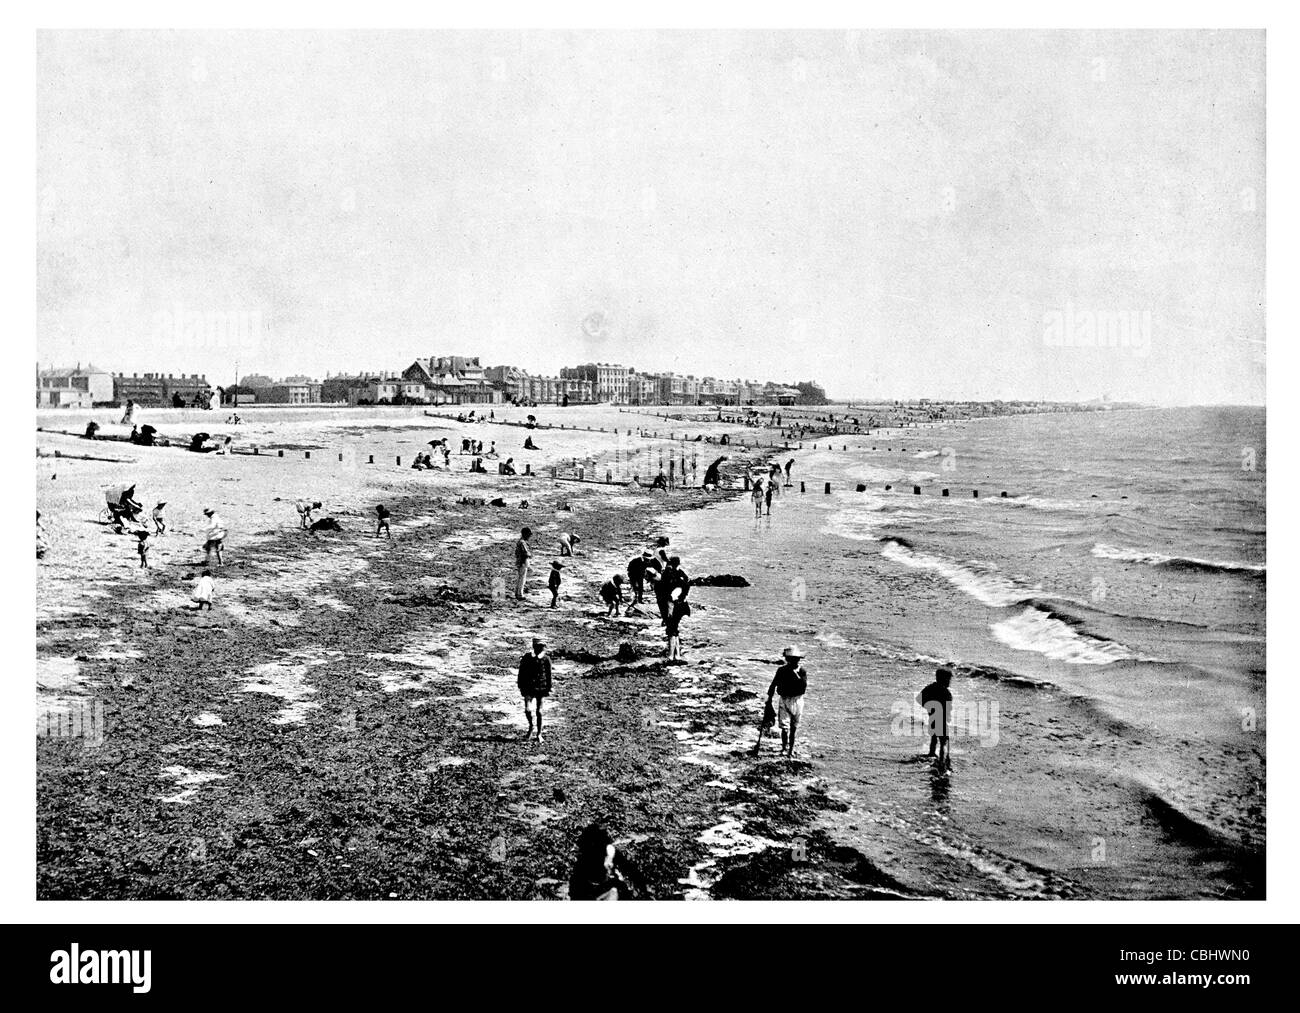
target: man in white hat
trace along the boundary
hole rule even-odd
[[[791,644],[782,651],[784,660],[777,670],[768,691],[767,700],[771,703],[774,693],[780,697],[777,709],[777,718],[781,733],[783,754],[792,758],[797,730],[802,713],[807,684],[807,675],[800,663],[804,655],[802,650]]]

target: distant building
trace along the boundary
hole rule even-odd
[[[426,396],[430,403],[444,404],[496,403],[502,401],[501,392],[487,377],[478,357],[452,356],[440,356],[417,360],[402,373],[403,378],[423,384],[427,391]]]
[[[306,377],[286,378],[279,383],[256,389],[257,404],[319,404],[322,400],[322,384]]]
[[[129,400],[146,407],[172,407],[174,396],[178,395],[184,404],[191,405],[200,402],[210,405],[212,388],[206,380],[206,376],[198,374],[180,375],[153,373],[127,375],[122,373],[113,376],[114,400],[121,405]]]
[[[251,388],[261,388],[273,386],[275,382],[270,377],[260,374],[250,374],[239,378],[239,386]]]
[[[588,380],[593,384],[594,394],[597,401],[624,404],[628,403],[629,395],[631,368],[617,364],[601,363],[588,363],[577,366],[561,368],[560,376],[565,379]]]
[[[83,368],[79,363],[76,367],[64,368],[53,368],[37,372],[37,407],[67,407],[88,408],[97,403],[111,403],[114,397],[114,387],[112,374],[88,364]]]

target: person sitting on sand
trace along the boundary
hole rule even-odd
[[[501,475],[508,476],[513,476],[518,474],[513,464],[513,458],[508,458],[505,462],[499,465],[499,471]]]
[[[307,529],[313,520],[312,515],[313,511],[321,509],[323,504],[319,501],[310,501],[303,499],[296,500],[295,508],[300,518],[300,528]]]
[[[149,533],[146,529],[135,532],[137,539],[137,549],[140,561],[140,568],[148,568]]]
[[[488,459],[497,459],[499,456],[495,448],[495,441],[491,441],[490,447],[488,451],[484,456]]]
[[[569,533],[561,533],[559,539],[560,555],[563,557],[574,555],[576,545],[581,542],[581,537],[575,534]]]
[[[802,712],[807,685],[807,675],[800,663],[804,656],[801,650],[791,645],[782,650],[784,662],[779,666],[769,687],[766,699],[770,705],[774,694],[779,696],[777,714],[782,740],[782,753],[792,759],[797,731]]]
[[[88,422],[82,438],[89,440],[97,440],[97,433],[101,426],[95,421]]]
[[[522,449],[531,450],[535,450],[539,449],[533,442],[531,436],[527,436]]]
[[[377,539],[384,532],[391,541],[391,530],[389,526],[390,511],[384,504],[376,505],[377,525],[375,536]]]
[[[604,583],[600,589],[600,594],[607,607],[607,616],[618,616],[620,607],[623,602],[622,586],[623,578],[621,574],[615,574],[612,578]]]
[[[650,486],[651,490],[660,489],[667,491],[668,486],[666,474],[661,468]]]
[[[125,406],[125,411],[120,423],[122,425],[132,425],[135,409],[135,405],[133,400],[128,399]]]
[[[544,643],[539,637],[532,640],[532,652],[522,656],[518,668],[517,685],[523,698],[528,727],[525,737],[525,742],[532,736],[534,727],[533,711],[536,711],[536,742],[543,743],[543,699],[550,694],[552,686],[552,670],[550,658],[545,655]]]
[[[558,600],[561,583],[561,571],[564,564],[557,560],[552,562],[551,566],[552,568],[548,578],[548,587],[551,593],[551,599],[550,608],[558,608]]]
[[[202,611],[205,605],[211,611],[215,588],[215,584],[209,569],[204,569],[196,585],[191,597],[196,604],[195,611]]]
[[[205,536],[205,542],[204,547],[206,556],[205,565],[211,566],[214,552],[218,566],[223,564],[222,552],[227,531],[218,515],[212,508],[206,508],[203,512],[208,519],[208,526]]]
[[[712,491],[716,489],[720,486],[720,464],[728,459],[724,454],[718,457],[707,467],[704,478],[703,487],[706,491]]]
[[[165,511],[166,501],[158,503],[151,513],[151,517],[155,526],[155,534],[159,536],[165,534],[167,526],[166,522]]]
[[[936,672],[936,679],[921,690],[917,695],[917,702],[926,710],[928,717],[927,724],[931,731],[928,757],[936,759],[936,746],[938,747],[937,760],[940,765],[951,765],[948,730],[953,697],[950,688],[952,673],[948,668],[938,668]]]
[[[580,833],[577,845],[577,856],[569,881],[569,899],[573,901],[610,901],[644,899],[651,895],[640,873],[616,848],[612,838],[602,826],[593,822]]]
[[[470,471],[473,473],[487,473],[482,456],[478,457],[475,457],[470,467]]]

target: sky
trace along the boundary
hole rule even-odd
[[[42,32],[37,41],[37,360],[42,364],[93,363],[110,371],[200,373],[221,384],[253,371],[274,376],[405,368],[417,357],[467,354],[549,375],[580,361],[622,362],[642,370],[820,383],[831,396],[1143,401],[1147,403],[1264,403],[1264,38],[1261,32]]]

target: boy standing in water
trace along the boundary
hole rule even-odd
[[[528,726],[525,741],[533,735],[533,710],[536,710],[536,742],[542,743],[543,700],[551,691],[552,679],[551,660],[544,652],[544,642],[535,637],[532,642],[532,653],[523,655],[520,661],[517,679],[517,684],[523,699]]]
[[[928,715],[928,723],[931,733],[928,757],[936,758],[936,744],[938,748],[937,760],[941,766],[951,766],[948,731],[949,719],[953,698],[950,688],[952,673],[949,669],[939,668],[936,672],[936,680],[922,689],[916,698]]]
[[[767,701],[770,705],[774,694],[779,695],[779,705],[776,709],[782,740],[782,753],[792,759],[798,726],[802,715],[807,683],[807,674],[800,664],[804,655],[800,649],[790,644],[783,651],[784,662],[778,668],[767,692]]]

